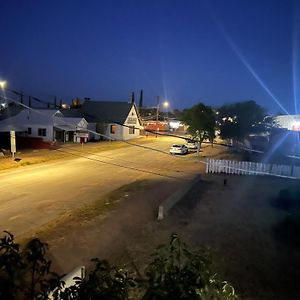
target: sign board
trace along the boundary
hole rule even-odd
[[[127,123],[128,124],[136,124],[137,122],[137,118],[129,117],[128,116]]]
[[[11,153],[14,155],[16,152],[16,138],[15,131],[10,131],[10,137],[11,149]]]

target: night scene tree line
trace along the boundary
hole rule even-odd
[[[174,109],[172,116],[179,119],[188,126],[188,131],[191,135],[193,140],[199,143],[200,148],[203,141],[207,140],[213,144],[216,132],[218,132],[221,138],[225,140],[232,140],[237,142],[241,142],[250,134],[258,134],[277,127],[275,122],[274,122],[272,117],[268,117],[264,108],[259,105],[253,100],[248,100],[250,101],[238,102],[224,105],[219,108],[213,108],[203,103],[199,103],[188,109],[181,110]]]

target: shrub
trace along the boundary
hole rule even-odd
[[[0,239],[0,299],[48,299],[50,293],[53,300],[89,299],[118,300],[136,299],[147,300],[158,300],[171,299],[182,300],[189,299],[193,300],[220,299],[232,300],[237,298],[234,288],[225,281],[221,280],[217,274],[211,270],[211,258],[208,251],[204,249],[191,250],[180,240],[176,234],[172,235],[169,244],[158,247],[153,256],[153,261],[146,267],[144,276],[137,277],[124,268],[111,266],[107,260],[92,259],[95,265],[93,270],[84,279],[76,278],[73,286],[65,288],[60,276],[50,271],[51,262],[45,258],[47,245],[38,239],[31,240],[21,252],[19,244],[14,242],[14,237],[10,232],[5,232],[5,236]]]

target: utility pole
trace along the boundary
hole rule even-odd
[[[199,130],[196,130],[196,134],[197,148],[197,156],[201,155],[200,154],[200,134]]]

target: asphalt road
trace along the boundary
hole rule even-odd
[[[0,172],[0,229],[9,231],[17,236],[36,229],[63,214],[86,203],[90,203],[105,194],[125,184],[144,178],[171,180],[175,178],[180,181],[191,178],[197,171],[199,165],[194,154],[180,157],[176,157],[156,151],[128,145],[128,147],[101,152],[92,155],[64,149],[73,153],[72,159],[39,164]],[[163,137],[144,145],[167,153],[171,144],[179,141],[169,137]]]

